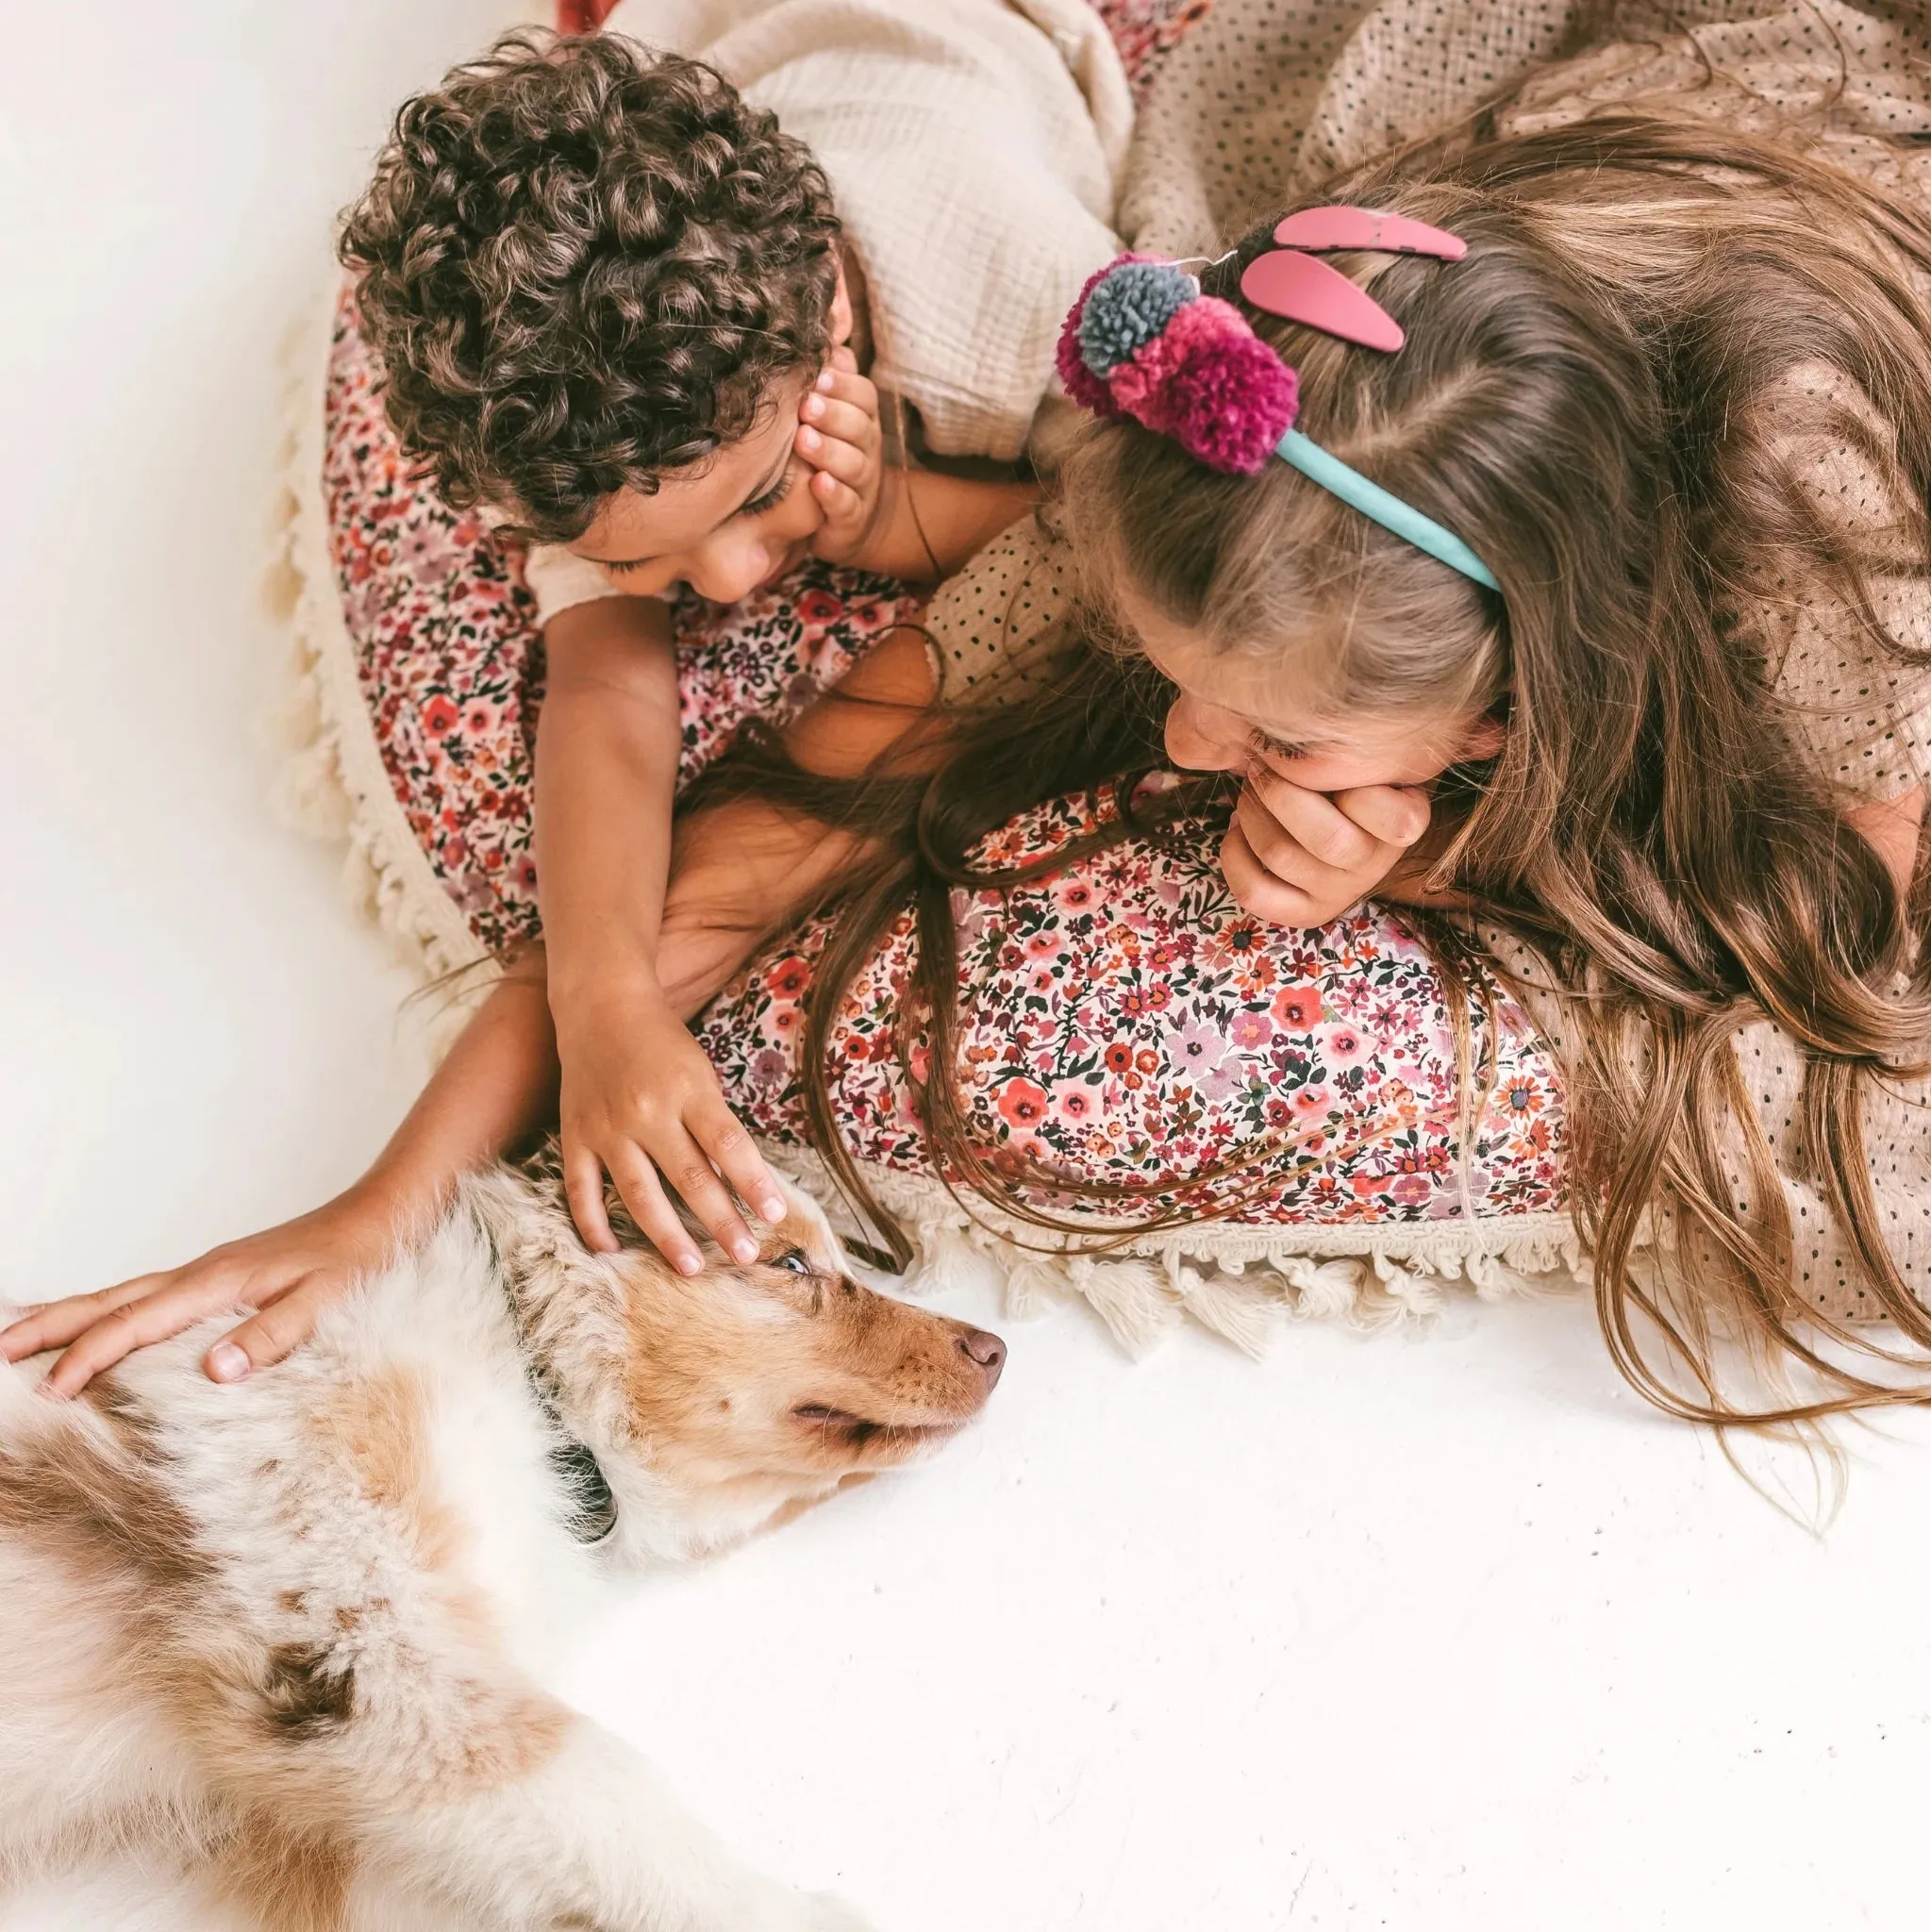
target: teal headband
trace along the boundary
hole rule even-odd
[[[1281,438],[1274,452],[1283,461],[1364,515],[1432,557],[1491,591],[1500,591],[1498,580],[1465,541],[1409,504],[1379,486],[1291,427]]]

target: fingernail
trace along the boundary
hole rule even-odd
[[[222,1382],[231,1382],[245,1378],[252,1366],[249,1357],[241,1347],[230,1342],[221,1342],[210,1350],[208,1358],[208,1369],[213,1379]]]
[[[741,1264],[748,1264],[755,1261],[758,1251],[756,1243],[747,1237],[740,1239],[733,1243],[733,1253],[736,1259]]]
[[[685,1251],[676,1257],[675,1264],[679,1272],[687,1275],[693,1275],[701,1272],[701,1259],[694,1252]]]
[[[801,429],[800,436],[801,448],[807,452],[816,450],[823,441],[819,432],[807,426]]]
[[[766,1197],[759,1206],[759,1211],[762,1217],[769,1222],[775,1223],[783,1219],[785,1212],[785,1205],[780,1196],[773,1194]]]
[[[828,368],[820,373],[815,381],[815,389],[820,391],[828,391],[834,384],[834,372]]]
[[[817,394],[807,398],[804,403],[802,412],[807,418],[814,420],[822,416],[825,406],[823,400]]]

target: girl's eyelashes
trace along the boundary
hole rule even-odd
[[[1286,762],[1292,762],[1307,758],[1309,749],[1306,744],[1282,741],[1257,729],[1252,732],[1250,739],[1250,749],[1257,755],[1272,757]]]

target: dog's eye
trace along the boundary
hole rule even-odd
[[[794,1273],[807,1274],[813,1272],[810,1260],[802,1249],[794,1248],[775,1257],[770,1265]]]

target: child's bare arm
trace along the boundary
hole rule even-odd
[[[539,952],[517,961],[478,1011],[365,1175],[325,1206],[278,1226],[217,1248],[189,1264],[38,1307],[0,1333],[0,1357],[14,1361],[54,1347],[66,1350],[42,1384],[51,1394],[69,1397],[134,1349],[166,1339],[209,1315],[248,1307],[258,1311],[211,1347],[203,1365],[213,1379],[229,1382],[279,1359],[309,1334],[321,1311],[434,1220],[462,1174],[485,1165],[537,1128],[554,1107],[558,1067]]]
[[[655,600],[607,597],[560,611],[547,626],[548,683],[537,745],[537,862],[549,962],[549,994],[561,1062],[560,1127],[566,1185],[580,1231],[593,1246],[615,1248],[605,1208],[606,1171],[646,1236],[684,1273],[701,1266],[698,1251],[664,1191],[666,1180],[728,1252],[745,1259],[757,1250],[730,1190],[766,1212],[779,1203],[774,1186],[752,1141],[724,1104],[714,1073],[664,995],[657,957],[668,872],[680,725],[676,668],[666,611]]]

